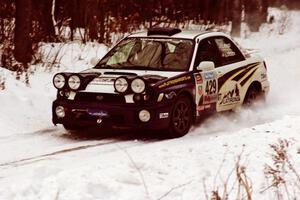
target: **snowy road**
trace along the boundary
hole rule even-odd
[[[193,128],[189,134],[181,138],[170,140],[143,139],[141,136],[133,137],[126,135],[107,135],[89,138],[73,138],[60,126],[56,127],[52,126],[50,109],[53,96],[55,92],[51,85],[51,75],[44,73],[35,76],[32,88],[27,88],[19,85],[11,80],[10,90],[0,96],[1,105],[12,105],[2,107],[0,118],[0,199],[57,199],[61,200],[118,199],[122,200],[159,199],[206,199],[205,194],[210,195],[212,190],[222,186],[224,180],[232,170],[238,155],[243,152],[242,164],[246,166],[247,172],[253,183],[253,199],[267,199],[270,195],[259,192],[267,186],[263,172],[265,163],[270,163],[269,144],[275,143],[280,137],[288,140],[292,143],[290,153],[296,166],[300,166],[300,160],[298,154],[300,143],[300,94],[299,90],[300,82],[300,66],[299,62],[300,50],[299,29],[286,35],[266,37],[258,34],[247,40],[241,40],[243,46],[261,49],[267,62],[271,89],[266,105],[258,104],[255,109],[240,109],[233,113],[219,114],[208,118],[201,124]],[[299,27],[299,16],[293,25]],[[39,93],[44,90],[44,97]],[[39,98],[39,103],[33,100]],[[44,84],[40,84],[42,79]]]

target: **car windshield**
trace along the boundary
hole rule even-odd
[[[126,69],[145,70],[181,71],[187,71],[189,67],[192,55],[193,45],[193,41],[185,39],[170,39],[148,38],[127,38],[122,41],[111,50],[94,68]]]

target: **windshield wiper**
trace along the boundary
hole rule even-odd
[[[103,68],[115,68],[113,66],[106,64],[102,63],[104,64],[98,64],[93,68],[98,68],[96,69]]]
[[[104,64],[99,64],[94,67],[98,69],[100,68],[104,68],[117,69],[123,70],[121,69],[136,70],[161,70],[161,69],[153,67],[147,66],[131,65],[132,66],[127,65],[123,65],[119,64],[114,66],[105,64],[103,63]]]
[[[144,66],[133,65],[133,66],[127,67],[125,67],[129,69],[140,70],[161,70],[161,69],[153,67],[148,66]]]

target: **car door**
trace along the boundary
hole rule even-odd
[[[215,66],[220,66],[219,56],[220,58],[219,52],[216,47],[214,42],[209,38],[207,38],[200,41],[197,51],[194,64],[195,91],[195,96],[197,108],[197,115],[199,116],[201,112],[206,111],[216,111],[216,105],[218,98],[218,75],[215,69],[207,71],[198,71],[197,68],[202,61],[210,61],[214,62]]]
[[[219,65],[216,66],[216,70],[218,82],[218,98],[216,108],[218,112],[220,111],[229,110],[234,108],[242,103],[241,93],[241,89],[240,78],[242,78],[241,71],[246,64],[245,58],[241,52],[238,48],[228,37],[221,36],[211,38],[211,40],[215,45],[219,52]]]

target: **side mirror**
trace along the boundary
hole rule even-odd
[[[97,57],[93,57],[92,59],[91,57],[90,64],[94,66],[98,64],[99,60]]]
[[[215,65],[214,62],[210,61],[202,61],[197,68],[198,71],[210,71],[215,69]]]

